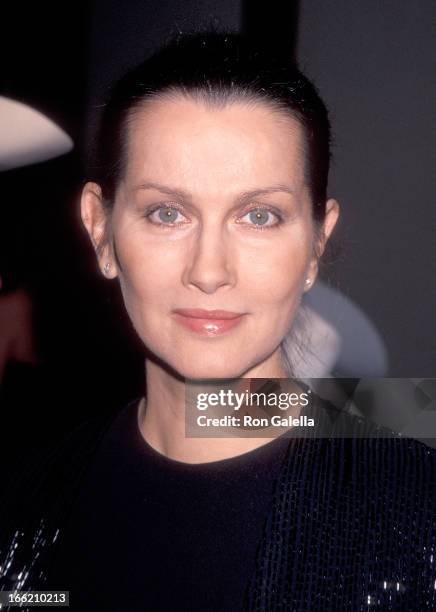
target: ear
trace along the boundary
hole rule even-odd
[[[312,287],[318,272],[318,263],[325,249],[327,243],[338,220],[340,211],[339,203],[334,199],[329,199],[326,203],[326,213],[320,237],[316,246],[316,251],[310,263],[306,276],[304,290],[307,291]],[[309,278],[311,282],[306,282]]]
[[[117,275],[116,267],[109,238],[110,234],[109,227],[109,216],[104,208],[101,188],[97,183],[91,182],[87,182],[82,190],[81,201],[81,215],[82,221],[87,231],[97,256],[98,262],[101,270],[105,277],[114,279]]]

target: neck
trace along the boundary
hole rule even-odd
[[[248,437],[186,438],[185,433],[185,382],[154,361],[149,360],[146,365],[147,402],[141,401],[139,409],[138,422],[141,433],[144,439],[156,450],[169,458],[186,463],[205,463],[234,457],[250,451],[271,441],[277,434],[264,438]],[[246,372],[243,376],[247,378],[287,378],[277,351],[267,362]]]

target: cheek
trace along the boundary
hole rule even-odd
[[[137,307],[164,301],[180,283],[183,254],[179,245],[171,245],[170,249],[167,241],[157,241],[144,236],[142,231],[120,232],[113,237],[120,266],[119,277],[121,287],[127,307]]]
[[[257,249],[251,253],[251,257],[242,260],[244,269],[242,275],[249,282],[250,292],[253,302],[258,304],[261,309],[288,308],[299,302],[306,272],[309,263],[311,250],[310,251],[309,241],[302,237],[295,236],[287,239],[276,240]]]

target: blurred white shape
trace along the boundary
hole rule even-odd
[[[7,170],[47,160],[69,152],[73,147],[73,141],[65,132],[43,114],[20,102],[0,96],[0,170]]]
[[[337,330],[325,319],[310,307],[304,306],[300,311],[293,335],[287,338],[284,345],[293,368],[294,376],[301,378],[313,378],[329,376],[338,360],[341,350],[341,338]]]
[[[328,286],[321,281],[317,281],[314,287],[304,295],[302,306],[293,333],[285,340],[284,347],[293,368],[294,375],[301,378],[318,378],[335,376],[356,378],[385,376],[388,368],[388,359],[384,341],[375,326],[366,314],[350,299],[335,289]]]
[[[334,369],[341,377],[385,377],[388,369],[388,357],[385,343],[380,333],[366,313],[361,310],[357,304],[339,291],[328,286],[319,280],[309,293],[305,294],[305,302],[308,308],[314,311],[336,330],[341,340],[341,346]]]

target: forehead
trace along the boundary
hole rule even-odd
[[[233,102],[219,108],[210,106],[203,101],[180,96],[156,99],[148,102],[131,114],[128,124],[126,182],[140,181],[145,179],[183,185],[194,191],[220,188],[222,191],[241,188],[257,183],[266,184],[291,182],[296,188],[302,184],[304,153],[303,131],[299,122],[283,112],[277,111],[263,103]]]

